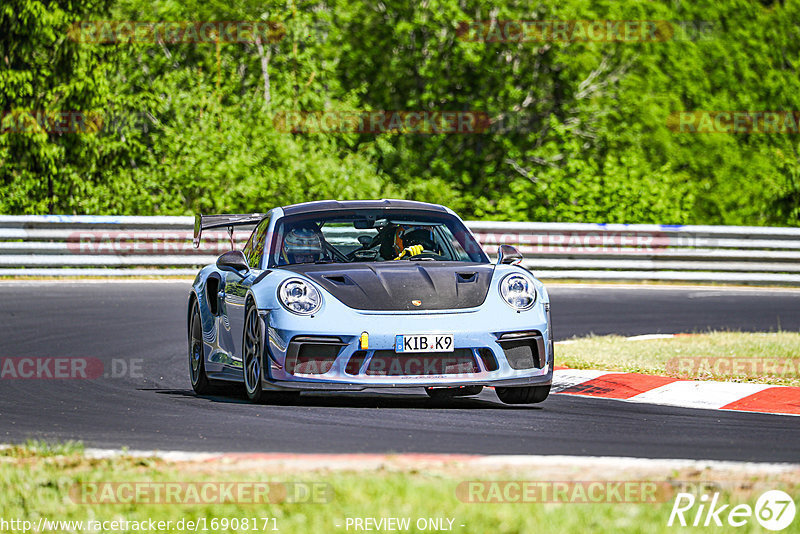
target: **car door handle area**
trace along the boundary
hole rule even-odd
[[[225,300],[226,296],[226,294],[224,291],[220,291],[219,290],[218,295],[219,300]]]

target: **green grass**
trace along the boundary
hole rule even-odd
[[[714,332],[665,339],[629,340],[619,336],[598,336],[576,339],[556,346],[556,364],[578,369],[594,369],[663,375],[704,380],[721,380],[754,382],[781,385],[800,386],[800,333],[789,332],[763,333]],[[722,363],[716,363],[715,359],[723,358]]]
[[[76,454],[82,454],[84,450],[83,444],[79,442],[68,441],[61,443],[53,443],[42,440],[28,440],[27,443],[10,445],[0,450],[0,457],[24,459],[22,458],[44,458]]]
[[[666,526],[674,500],[666,498],[655,503],[623,504],[530,503],[502,504],[467,503],[459,499],[455,490],[460,482],[479,480],[607,480],[621,480],[619,472],[610,474],[603,468],[585,470],[567,469],[558,472],[539,470],[477,472],[450,467],[421,472],[409,469],[348,472],[319,470],[300,474],[220,463],[175,463],[149,458],[88,459],[75,446],[42,448],[41,443],[0,450],[0,518],[37,521],[41,516],[53,520],[87,520],[170,521],[206,519],[208,526],[212,518],[275,518],[279,531],[287,533],[345,533],[346,517],[410,517],[412,527],[407,532],[419,532],[413,525],[420,518],[455,518],[453,533],[496,533],[675,532],[686,532],[694,530]],[[329,485],[332,498],[327,502],[311,504],[146,504],[76,504],[68,497],[76,486],[88,482],[149,482],[198,482],[297,481]],[[735,483],[721,488],[723,502],[753,504],[765,489],[784,489],[797,500],[800,489],[799,477],[783,474],[760,475],[749,473]],[[693,470],[682,472],[670,471],[646,475],[648,480],[713,480],[714,472]],[[735,530],[744,533],[763,531],[753,518],[750,525]],[[785,532],[800,532],[800,520],[796,520]],[[174,526],[165,532],[178,532]],[[703,531],[723,532],[718,528]],[[216,531],[234,532],[229,528]],[[62,449],[62,455],[51,454]]]

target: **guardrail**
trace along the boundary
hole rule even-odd
[[[499,243],[516,245],[525,257],[523,265],[542,279],[657,280],[800,285],[800,228],[549,223],[527,223],[472,221],[467,224],[488,252],[494,254]],[[0,276],[185,276],[195,274],[199,266],[214,262],[219,254],[229,249],[227,232],[206,232],[200,250],[191,246],[193,217],[81,216],[0,216]],[[235,237],[240,247],[248,237],[249,231],[239,231]]]

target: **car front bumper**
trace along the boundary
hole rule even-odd
[[[368,388],[439,387],[474,385],[510,387],[551,384],[553,373],[553,349],[547,303],[538,303],[532,310],[517,312],[506,306],[484,306],[475,309],[405,313],[365,312],[349,309],[328,310],[327,317],[300,317],[283,310],[262,310],[261,317],[265,321],[268,352],[263,382],[264,388],[302,390],[358,390]],[[395,353],[395,337],[400,334],[453,334],[454,353]],[[368,348],[364,349],[359,345],[364,332],[368,334]],[[529,362],[523,346],[530,345],[532,357]],[[336,312],[336,320],[329,320],[331,311]],[[511,345],[519,348],[511,355]]]

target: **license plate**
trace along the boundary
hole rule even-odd
[[[406,352],[454,352],[453,334],[422,334],[420,335],[396,335],[395,346],[395,352],[399,353]]]

